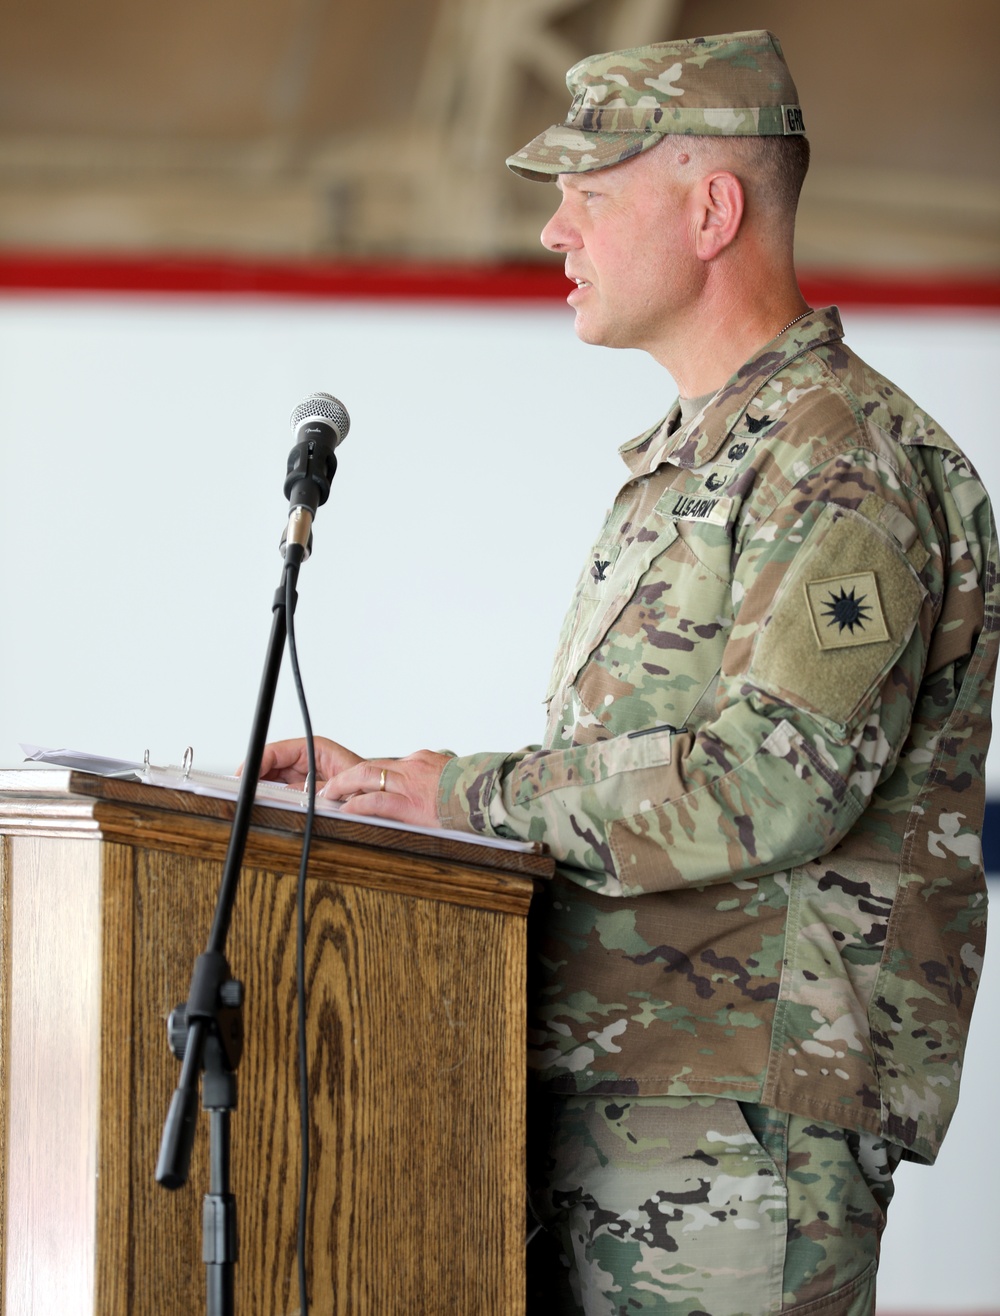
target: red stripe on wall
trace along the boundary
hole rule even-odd
[[[563,300],[568,286],[559,265],[525,263],[496,265],[325,263],[316,261],[227,259],[220,257],[81,254],[0,250],[0,290],[16,293],[62,293],[234,295],[313,299],[424,300],[494,302],[517,301],[557,302]],[[801,274],[802,291],[813,305],[835,304],[887,308],[961,308],[1000,309],[1000,276],[898,275],[880,277],[859,273],[810,271]]]

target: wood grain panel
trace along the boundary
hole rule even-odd
[[[482,982],[500,980],[515,1001],[523,997],[523,950],[496,915],[334,883],[308,882],[307,986],[313,1169],[309,1212],[313,1299],[324,1312],[416,1313],[422,1311],[511,1311],[493,1302],[518,1290],[523,1206],[521,1057],[524,1024],[519,1009],[500,1020],[483,1001]],[[299,1168],[295,972],[295,878],[251,870],[244,873],[230,937],[230,965],[247,987],[247,1047],[239,1070],[240,1108],[233,1120],[233,1177],[240,1219],[241,1257],[237,1272],[240,1311],[289,1312],[297,1308],[295,1241]],[[183,897],[179,914],[177,876],[163,853],[142,852],[138,862],[135,1001],[143,1016],[136,1018],[136,1166],[152,1167],[176,1065],[166,1053],[162,1016],[186,994],[188,974],[210,919],[212,901]],[[201,1128],[189,1188],[170,1195],[136,1182],[132,1226],[136,1253],[165,1247],[181,1259],[157,1289],[178,1304],[200,1291],[200,1193],[206,1186],[205,1130]],[[147,1311],[140,1287],[129,1310]],[[155,1112],[144,1128],[141,1110]]]

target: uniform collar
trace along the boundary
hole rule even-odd
[[[650,430],[622,447],[620,453],[634,476],[650,473],[664,461],[687,468],[695,468],[712,461],[757,394],[769,379],[798,357],[816,347],[843,338],[843,329],[837,307],[829,307],[809,314],[767,344],[735,373],[687,425],[680,425],[680,404],[676,402],[663,420]]]

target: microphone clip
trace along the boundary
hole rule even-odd
[[[332,426],[321,421],[313,421],[299,429],[297,442],[289,454],[284,492],[293,504],[306,506],[314,515],[317,507],[326,502],[337,467],[337,461],[334,450],[339,437]]]

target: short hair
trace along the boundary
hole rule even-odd
[[[745,165],[749,177],[740,177],[740,169],[734,170],[750,196],[765,203],[768,198],[780,209],[791,215],[795,214],[804,180],[809,166],[810,150],[808,139],[804,135],[787,136],[745,137],[734,139],[737,162]]]
[[[664,138],[677,148],[684,149],[687,143],[691,143],[691,153],[706,165],[715,164],[731,170],[739,179],[744,188],[750,206],[768,209],[790,220],[794,219],[802,186],[809,166],[810,152],[808,139],[802,135],[779,136],[678,136]]]

